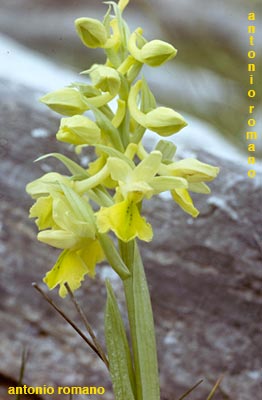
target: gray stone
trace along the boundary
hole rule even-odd
[[[199,159],[221,167],[220,176],[211,184],[213,193],[209,196],[196,196],[196,204],[201,212],[200,216],[195,220],[183,213],[173,202],[159,198],[145,203],[145,212],[154,229],[154,240],[149,244],[140,243],[150,288],[156,325],[162,393],[163,400],[177,400],[187,388],[203,378],[204,382],[189,399],[196,400],[204,399],[219,376],[224,374],[221,390],[213,399],[247,400],[260,398],[262,394],[261,385],[262,363],[260,351],[262,347],[261,332],[262,301],[261,290],[262,275],[261,260],[261,215],[258,208],[261,203],[261,192],[256,180],[247,179],[245,167],[201,151],[197,151]],[[76,157],[68,147],[56,142],[55,135],[59,122],[59,117],[35,102],[40,94],[28,88],[0,81],[0,98],[3,102],[0,113],[2,123],[0,145],[1,154],[0,169],[1,218],[0,247],[1,255],[0,310],[0,382],[3,387],[0,398],[6,399],[6,388],[18,380],[22,348],[27,347],[30,352],[23,381],[30,386],[55,385],[105,386],[108,392],[102,397],[106,400],[113,399],[107,370],[76,333],[60,318],[31,286],[32,281],[40,282],[43,276],[56,260],[57,251],[36,241],[36,226],[27,218],[31,201],[25,193],[25,184],[51,169],[66,172],[58,162],[50,159],[33,164],[34,159],[45,153],[58,151]],[[76,294],[99,338],[103,344],[103,311],[105,303],[104,276],[110,274],[107,265],[98,266],[95,280],[87,279]],[[56,293],[50,293],[56,302],[64,309],[69,316],[81,324],[69,299],[61,300]],[[122,302],[121,283],[113,277],[113,285]],[[85,156],[92,158],[92,153],[88,152]]]

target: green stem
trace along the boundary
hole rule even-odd
[[[160,395],[157,360],[157,356],[153,316],[149,292],[146,280],[143,264],[135,241],[126,243],[120,242],[120,251],[124,262],[130,270],[131,276],[123,282],[128,313],[133,353],[136,384],[136,400],[160,400]]]

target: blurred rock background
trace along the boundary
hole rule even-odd
[[[179,51],[175,60],[159,69],[147,69],[149,80],[158,100],[185,114],[190,125],[174,138],[183,157],[193,156],[221,167],[220,177],[212,184],[212,196],[195,199],[202,215],[194,221],[168,200],[156,199],[147,205],[146,212],[156,231],[154,240],[143,252],[148,275],[156,321],[162,390],[162,400],[177,400],[186,389],[202,378],[206,380],[189,399],[203,400],[218,377],[226,373],[221,388],[214,400],[246,400],[262,398],[261,284],[262,280],[261,255],[261,194],[259,178],[252,181],[245,176],[248,169],[245,135],[250,101],[246,94],[249,87],[247,68],[249,44],[247,30],[247,13],[254,10],[257,15],[257,32],[255,41],[257,70],[259,75],[262,41],[259,24],[261,17],[260,1],[249,2],[242,0],[132,0],[125,14],[132,29],[142,25],[147,39],[160,38],[171,42]],[[51,159],[33,165],[33,160],[44,153],[60,151],[73,157],[72,151],[66,146],[56,143],[55,134],[60,118],[38,103],[37,99],[46,91],[65,86],[78,78],[77,74],[99,60],[103,63],[102,52],[84,48],[74,30],[74,18],[82,16],[103,17],[106,8],[101,1],[79,0],[0,0],[0,116],[1,120],[0,145],[0,194],[1,198],[0,261],[0,400],[8,399],[6,388],[17,383],[22,349],[25,345],[31,351],[24,378],[27,385],[105,385],[109,390],[104,400],[112,399],[107,372],[69,327],[49,307],[30,286],[32,281],[38,282],[55,261],[58,252],[36,242],[34,224],[27,218],[30,201],[24,190],[26,183],[51,169],[65,171]],[[78,296],[100,338],[103,334],[102,313],[105,299],[104,278],[110,276],[119,295],[122,291],[119,283],[105,265],[99,269],[96,281],[86,280]],[[62,301],[53,293],[54,297],[72,318],[77,318],[69,301]],[[261,106],[261,92],[257,83],[256,107]],[[84,166],[92,155],[88,153],[80,161]],[[261,114],[256,116],[258,132],[261,128]]]

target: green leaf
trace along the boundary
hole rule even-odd
[[[138,249],[137,244],[135,247],[133,274],[133,285],[134,307],[135,312],[136,336],[139,365],[140,369],[135,373],[140,375],[140,380],[142,383],[142,399],[160,400],[158,371],[156,347],[154,324],[150,298],[142,261]]]
[[[48,153],[50,154],[46,154],[40,157],[35,160],[37,162],[49,157],[53,157],[57,159],[63,163],[70,172],[74,175],[78,175],[82,176],[89,177],[89,175],[84,168],[83,168],[75,162],[63,155],[58,153]]]
[[[123,259],[132,273],[132,277],[124,281],[125,294],[128,311],[129,321],[134,359],[134,364],[137,396],[137,400],[160,400],[160,394],[158,372],[156,346],[154,330],[154,325],[150,297],[145,275],[142,261],[140,257],[138,247],[134,241],[126,243],[121,242],[119,243]]]
[[[105,335],[109,361],[109,365],[115,396],[115,400],[135,400],[134,391],[134,379],[132,361],[128,343],[123,322],[121,316],[114,293],[109,281],[106,282],[107,292],[107,299],[105,317]]]

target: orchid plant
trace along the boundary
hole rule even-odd
[[[211,181],[218,175],[218,168],[190,158],[181,160],[175,158],[176,146],[170,141],[162,138],[151,152],[145,149],[142,139],[148,129],[165,138],[178,132],[187,125],[182,115],[170,108],[158,106],[146,80],[140,73],[144,65],[159,67],[176,56],[177,51],[172,45],[160,40],[147,41],[140,27],[131,34],[122,14],[129,0],[121,0],[117,3],[107,2],[109,8],[102,22],[91,18],[80,18],[75,21],[76,30],[83,44],[90,48],[102,48],[107,56],[104,65],[96,64],[81,73],[89,75],[88,83],[74,83],[67,87],[47,94],[40,101],[63,116],[56,136],[58,140],[73,145],[78,153],[86,146],[94,146],[96,159],[85,168],[60,153],[49,154],[40,158],[53,156],[63,163],[69,171],[68,175],[50,172],[28,184],[26,190],[35,201],[30,210],[30,217],[35,218],[39,229],[38,240],[62,250],[54,266],[43,279],[50,291],[59,285],[59,295],[63,297],[68,293],[67,286],[73,291],[79,288],[85,276],[94,277],[97,264],[106,260],[123,282],[129,323],[130,345],[114,292],[109,281],[106,282],[107,300],[105,315],[105,334],[110,373],[116,400],[160,400],[160,395],[154,325],[150,298],[142,261],[136,239],[150,242],[153,236],[152,227],[143,215],[143,202],[163,192],[170,191],[173,199],[184,211],[195,218],[199,213],[193,203],[190,192],[207,194],[211,191],[205,182]]]

